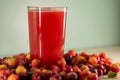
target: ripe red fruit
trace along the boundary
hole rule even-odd
[[[97,73],[99,77],[103,75],[103,70],[99,68],[98,70],[97,68]]]
[[[120,64],[118,63],[113,64],[111,58],[109,58],[105,52],[100,53],[99,55],[95,54],[93,54],[89,55],[88,53],[84,52],[77,54],[75,50],[69,50],[63,57],[56,61],[57,63],[54,65],[49,66],[45,65],[41,65],[43,64],[37,59],[30,59],[30,52],[29,54],[21,53],[17,55],[12,57],[8,57],[0,58],[0,80],[98,80],[98,76],[106,75],[108,72],[108,77],[112,78],[117,76],[118,73],[119,75],[120,69]]]
[[[96,68],[90,68],[90,72],[93,73],[99,74],[98,73],[98,72]]]
[[[40,73],[43,72],[39,69],[35,67],[31,67],[30,70],[30,72],[35,73]]]
[[[88,79],[86,80],[98,80],[98,78],[97,74],[93,73],[92,73],[88,75]]]
[[[90,58],[89,56],[88,62],[92,64],[93,65],[97,64],[98,61],[96,57],[92,56]]]
[[[99,56],[98,55],[94,53],[95,54],[93,54],[90,56],[96,57],[97,60],[99,60]]]
[[[60,71],[60,68],[56,65],[52,65],[50,68],[50,70],[58,72]]]
[[[70,63],[72,60],[73,58],[74,57],[66,53],[64,56],[65,59],[67,63]]]
[[[107,58],[107,54],[105,52],[101,52],[99,55],[100,58],[106,59]]]
[[[106,58],[105,60],[105,64],[106,63],[110,65],[114,64],[113,63],[112,59],[110,58]]]
[[[80,68],[76,65],[73,66],[73,71],[79,73],[80,75],[81,71]]]
[[[69,74],[68,72],[65,78],[65,80],[78,80],[78,76],[77,73],[73,72],[69,72]]]
[[[113,64],[110,66],[110,70],[117,73],[120,72],[120,66],[117,64]]]
[[[93,68],[94,68],[94,65],[93,65],[89,63],[84,64],[90,68],[88,69]]]
[[[8,77],[10,74],[12,74],[12,71],[8,69],[6,69],[5,72]]]
[[[3,63],[8,65],[10,67],[16,67],[18,64],[18,60],[16,58],[12,57],[7,57],[9,58],[5,58],[3,61]]]
[[[100,60],[99,59],[98,64],[102,65],[106,62],[104,62]]]
[[[81,72],[82,71],[86,69],[89,70],[89,67],[86,65],[82,65],[80,68]]]
[[[73,57],[76,56],[76,51],[74,50],[69,50],[68,52],[68,56],[69,55]]]
[[[53,74],[55,75],[51,75],[49,79],[50,80],[62,80],[62,77],[58,74]]]
[[[106,67],[102,64],[98,64],[96,67],[100,73],[101,75],[102,73],[102,75],[106,73]],[[101,70],[102,70],[102,71],[101,72]],[[98,75],[99,75],[99,74],[98,73]]]
[[[60,74],[62,78],[66,78],[65,77],[67,73],[65,71],[62,71],[58,73]]]
[[[12,75],[8,76],[7,80],[20,80],[17,74],[10,74]]]
[[[15,71],[17,74],[20,73],[26,73],[27,71],[27,70],[24,66],[20,65],[18,65]]]
[[[83,53],[79,54],[87,59],[89,58],[89,56],[87,52],[81,52]]]
[[[107,71],[103,74],[107,74],[110,70],[110,65],[108,63],[104,63],[103,65],[106,70]]]
[[[4,75],[5,71],[6,70],[0,70],[0,78],[1,80]]]
[[[63,70],[68,73],[69,72],[73,71],[73,68],[71,66],[67,65],[64,67],[63,66]]]
[[[40,65],[40,60],[36,59],[33,59],[31,62],[31,66],[34,67],[39,67]]]
[[[89,70],[85,69],[86,70],[81,71],[80,75],[82,79],[82,80],[86,80],[88,76],[91,72]]]
[[[17,55],[17,58],[21,59],[25,59],[26,58],[26,54],[24,53],[19,53],[21,54]]]
[[[65,58],[62,58],[57,61],[57,65],[60,67],[64,67],[66,65],[66,61]]]
[[[72,63],[79,64],[85,64],[87,62],[86,58],[80,55],[76,56],[72,61]]]
[[[34,73],[32,76],[32,79],[30,80],[41,80],[41,78],[39,74],[38,73]]]
[[[0,64],[0,70],[8,69],[7,65],[3,64]]]

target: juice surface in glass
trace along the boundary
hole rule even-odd
[[[63,57],[64,53],[65,34],[66,24],[66,11],[62,10],[51,10],[47,9],[49,10],[35,9],[37,10],[29,10],[28,13],[29,29],[29,34],[30,46],[30,50],[31,58],[34,59],[36,58],[41,60],[42,64],[45,65],[51,65],[56,64],[59,59]]]

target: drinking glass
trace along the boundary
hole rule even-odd
[[[52,65],[57,64],[57,61],[63,57],[64,53],[65,39],[66,28],[66,24],[67,8],[65,7],[42,7],[28,6],[28,21],[29,39],[30,53],[31,59],[38,59],[42,61],[40,62],[44,65]]]

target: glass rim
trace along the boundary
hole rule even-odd
[[[67,6],[26,6],[29,8],[67,8]]]
[[[58,10],[62,11],[66,11],[67,10],[67,6],[27,6],[29,12],[30,11],[60,11]]]

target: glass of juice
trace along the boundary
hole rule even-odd
[[[52,65],[57,64],[57,61],[63,57],[64,53],[65,36],[66,30],[66,22],[67,8],[65,7],[40,7],[28,6],[28,21],[29,35],[29,39],[30,53],[31,59],[40,59],[43,65]]]

